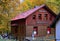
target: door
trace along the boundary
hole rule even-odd
[[[34,29],[33,30],[34,36],[37,36],[38,34],[38,27],[36,26],[32,28]]]

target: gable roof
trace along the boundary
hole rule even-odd
[[[57,15],[44,4],[40,6],[29,10],[18,15],[12,19],[11,18],[12,22],[14,20],[23,19],[27,17],[39,9],[44,7],[45,9],[55,16]]]
[[[60,13],[59,13],[56,18],[52,23],[50,26],[50,27],[54,28],[56,24],[60,18]]]

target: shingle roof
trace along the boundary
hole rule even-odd
[[[10,20],[14,20],[23,19],[27,17],[33,13],[34,12],[41,8],[47,6],[44,4],[40,6],[29,10],[18,15],[12,19]],[[50,10],[51,11],[48,7],[45,8],[49,11]],[[51,13],[53,13],[52,11]],[[55,14],[55,13],[54,12],[54,14]]]

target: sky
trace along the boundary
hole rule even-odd
[[[25,0],[20,0],[20,4],[21,3]]]

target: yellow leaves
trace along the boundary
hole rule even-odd
[[[20,11],[23,12],[28,10],[32,8],[37,5],[38,6],[39,4],[39,6],[45,2],[44,0],[23,0],[25,1],[21,4],[20,5]]]
[[[56,14],[58,11],[57,6],[52,6],[51,8]]]
[[[0,25],[0,29],[4,28],[4,26],[2,25]]]
[[[1,16],[0,19],[2,16],[1,22],[2,20],[2,24],[0,24],[0,28],[2,29],[2,28],[6,30],[8,28],[6,27],[10,27],[6,24],[10,23],[8,21],[13,17],[17,15],[17,13],[21,10],[18,8],[20,3],[19,4],[19,0],[3,0],[1,1],[4,3],[0,4],[0,12]],[[6,11],[7,11],[7,14],[3,12]],[[9,13],[9,17],[8,15]],[[12,8],[12,9],[11,10],[11,8]],[[11,11],[12,11],[12,12],[11,13]]]
[[[59,10],[59,7],[57,5],[55,0],[50,0],[49,2],[48,0],[46,4],[50,7],[51,10],[57,14],[58,14]]]
[[[37,0],[33,1],[33,4],[38,5],[45,3],[45,0]]]
[[[29,9],[29,8],[26,2],[25,2],[21,4],[20,5],[20,9],[21,11],[25,11]]]
[[[46,0],[46,2],[55,2],[55,0]]]
[[[30,9],[28,8],[33,8],[35,6],[40,6],[42,4],[47,4],[56,14],[58,12],[58,8],[56,4],[52,4],[55,3],[56,0],[25,0],[23,4],[22,2],[21,8],[22,7],[21,9],[25,8],[24,9],[23,11]],[[45,3],[48,2],[53,2],[49,4],[50,3]],[[28,9],[26,9],[27,6]]]
[[[0,24],[0,31],[5,31],[8,29],[7,26],[7,21],[6,20],[2,20],[3,22],[2,23],[4,24]],[[4,29],[5,30],[3,30],[3,29]]]
[[[0,8],[0,13],[2,9],[3,9],[1,5]]]
[[[7,26],[6,21],[2,21],[5,23],[1,24],[0,25],[0,29],[3,28],[7,28]]]
[[[8,20],[6,16],[7,15],[0,14],[0,23],[1,21],[0,28],[1,31],[3,27],[4,29],[5,31],[6,29],[5,28],[7,28],[7,25],[8,21],[7,23]]]

